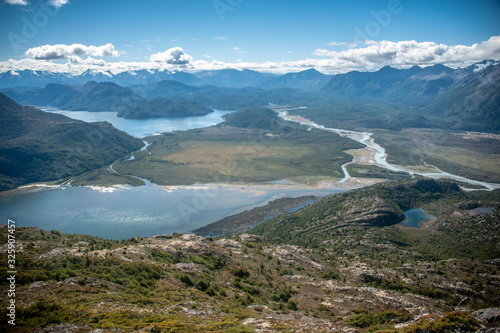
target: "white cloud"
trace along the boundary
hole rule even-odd
[[[338,46],[347,45],[347,43],[345,42],[329,42],[331,43],[327,43],[327,45],[334,46]]]
[[[225,36],[216,36],[218,37],[214,37],[213,39],[218,40],[225,40],[229,39]]]
[[[366,41],[364,47],[350,49],[341,51],[330,51],[323,49],[319,49],[315,50],[314,55],[322,57],[330,57],[333,63],[348,65],[355,65],[363,69],[379,68],[388,65],[395,67],[402,67],[415,65],[426,66],[437,64],[442,64],[455,67],[464,66],[486,59],[500,59],[500,36],[493,36],[489,40],[469,46],[463,45],[453,45],[437,44],[433,42],[399,41],[401,42],[381,41]]]
[[[5,3],[12,5],[18,5],[27,6],[29,3],[25,0],[5,0]]]
[[[69,3],[69,0],[49,0],[48,4],[57,8],[59,8]]]
[[[25,53],[27,56],[37,60],[46,60],[61,59],[75,57],[79,57],[83,55],[88,55],[100,57],[118,57],[119,54],[111,43],[100,46],[94,46],[92,45],[88,46],[80,44],[65,45],[63,44],[49,45],[49,44],[42,46],[28,49]]]
[[[180,47],[176,47],[168,49],[164,52],[159,52],[154,54],[149,57],[150,61],[158,62],[162,62],[173,65],[184,65],[189,64],[192,60],[191,56],[184,53],[183,49]]]
[[[82,59],[78,56],[74,56],[72,55],[67,57],[67,60],[72,63],[81,63],[82,61]]]
[[[96,59],[91,57],[87,57],[83,62],[84,64],[97,66],[101,67],[106,65],[108,63],[102,59]]]

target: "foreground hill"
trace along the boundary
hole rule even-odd
[[[86,123],[60,115],[44,112],[34,108],[19,105],[5,95],[0,94],[0,190],[5,190],[29,183],[61,179],[76,175],[108,164],[132,151],[140,149],[143,145],[141,140],[134,138],[104,122],[94,123]]]
[[[138,95],[128,88],[122,87],[114,83],[106,82],[99,83],[94,81],[90,81],[82,86],[77,86],[57,84],[49,84],[43,88],[16,88],[3,90],[5,94],[22,104],[40,106],[50,106],[73,111],[81,110],[90,111],[117,111],[119,117],[138,119],[165,117],[184,117],[205,115],[213,111],[209,108],[191,100],[175,102],[165,98],[157,99],[149,101]]]
[[[279,241],[256,235],[244,234],[233,237],[205,238],[194,235],[175,234],[118,241],[83,235],[69,235],[32,228],[16,228],[16,297],[17,319],[15,328],[2,321],[0,329],[27,332],[88,332],[105,331],[142,332],[356,332],[473,332],[483,327],[483,332],[498,326],[500,298],[498,286],[499,192],[462,193],[454,184],[421,180],[383,185],[395,194],[390,198],[379,197],[383,202],[390,199],[402,205],[420,205],[437,217],[433,224],[421,229],[409,228],[378,218],[385,210],[397,212],[397,208],[383,208],[373,199],[359,211],[344,211],[338,215],[350,221],[336,234],[328,233],[321,244],[311,244],[299,234],[288,241]],[[265,226],[296,216],[308,216],[311,222],[332,219],[333,202],[361,204],[362,192],[353,191],[323,199],[294,213],[279,217]],[[9,287],[6,274],[3,270],[0,274],[0,289],[5,292]],[[6,318],[8,297],[0,299],[1,318]],[[0,224],[0,242],[7,244],[7,226]],[[365,199],[370,200],[370,195],[384,190],[379,186],[365,190]],[[478,207],[490,207],[493,213],[473,214]],[[3,255],[0,264],[6,267],[7,259]]]
[[[251,231],[270,238],[302,245],[317,246],[323,242],[328,241],[335,235],[341,234],[345,228],[349,230],[356,228],[392,226],[399,223],[405,219],[403,211],[414,208],[419,208],[421,204],[443,198],[462,198],[466,196],[455,183],[423,179],[419,179],[408,182],[382,184],[351,191],[334,196],[328,196],[293,214],[284,215],[279,218],[268,221]]]

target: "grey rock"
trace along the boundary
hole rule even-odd
[[[65,254],[67,251],[67,249],[63,248],[56,248],[47,253],[43,254],[39,256],[39,259],[51,259],[51,258]]]
[[[500,307],[491,307],[493,308],[488,308],[476,311],[473,314],[476,319],[484,323],[489,323],[500,322]]]

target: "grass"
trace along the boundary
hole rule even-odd
[[[94,170],[77,177],[70,182],[74,186],[96,185],[105,186],[118,185],[116,184],[124,185],[139,186],[144,185],[144,181],[139,179],[124,175],[120,175],[115,173],[110,172],[107,167]]]
[[[429,171],[425,164],[433,165],[444,171],[473,179],[491,182],[500,182],[500,153],[497,149],[500,145],[500,139],[488,139],[488,145],[477,139],[469,139],[462,137],[451,131],[431,129],[412,129],[401,131],[376,131],[374,136],[377,143],[384,147],[389,156],[387,160],[391,163],[409,166],[413,169],[418,169],[422,167]]]
[[[327,127],[343,128],[347,129],[368,131],[374,133],[375,141],[387,150],[388,156],[388,162],[413,167],[423,166],[424,162],[438,167],[444,171],[477,180],[500,183],[500,139],[494,135],[472,135],[467,132],[432,128],[413,128],[415,124],[410,117],[406,120],[400,117],[401,113],[405,114],[415,112],[396,105],[382,104],[372,104],[368,105],[345,103],[339,103],[334,106],[325,105],[290,111],[290,114],[301,115]],[[436,124],[441,120],[435,119]]]
[[[136,154],[135,160],[124,160],[114,163],[114,169],[121,175],[129,174],[148,179],[155,183],[163,185],[184,185],[196,183],[206,183],[223,182],[234,183],[239,182],[248,183],[263,182],[291,178],[310,178],[331,179],[342,178],[341,165],[351,160],[351,156],[345,153],[344,150],[361,147],[358,143],[331,133],[320,131],[307,131],[299,127],[288,133],[255,129],[248,129],[220,126],[221,127],[173,133],[152,138],[152,144],[147,148],[152,154]]]
[[[371,165],[349,164],[346,168],[351,177],[374,178],[381,178],[385,179],[398,180],[409,179],[410,175],[406,173],[402,172],[396,172],[385,169],[375,166]]]

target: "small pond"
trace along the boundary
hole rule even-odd
[[[420,223],[424,221],[429,220],[435,219],[434,215],[429,215],[427,214],[419,208],[415,208],[417,209],[412,209],[408,210],[404,213],[406,217],[406,220],[402,222],[405,226],[416,228],[420,228]]]

